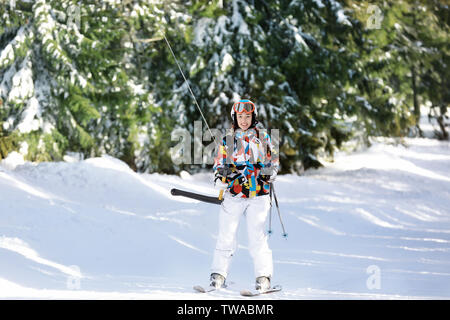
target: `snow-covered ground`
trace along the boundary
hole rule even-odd
[[[239,290],[251,287],[254,282],[252,262],[246,247],[245,220],[241,223],[238,238],[240,244],[233,261],[230,278],[231,288],[209,294],[193,293],[192,285],[207,283],[217,229],[219,206],[169,195],[172,187],[216,195],[211,186],[212,174],[172,176],[159,174],[136,174],[120,161],[109,156],[81,161],[52,163],[21,163],[20,158],[13,154],[0,165],[0,298],[79,299],[240,299]],[[268,299],[450,299],[450,143],[427,139],[406,139],[407,146],[376,143],[371,148],[349,155],[339,154],[335,162],[322,169],[309,171],[303,176],[280,175],[275,183],[288,239],[283,238],[275,208],[272,218],[274,232],[270,240],[275,266],[273,283],[283,285],[283,292],[262,297]]]

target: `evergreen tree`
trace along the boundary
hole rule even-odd
[[[189,47],[190,24],[192,23],[192,18],[186,11],[186,5],[184,1],[162,1],[143,2],[134,16],[132,31],[134,50],[131,62],[135,78],[142,81],[142,89],[149,94],[149,98],[155,106],[154,111],[149,116],[144,126],[146,134],[141,136],[138,167],[140,171],[152,172],[177,173],[185,166],[176,166],[172,160],[170,149],[178,142],[171,140],[171,133],[178,128],[185,128],[185,107],[182,95],[188,93],[186,87],[166,42],[164,36],[166,37],[176,54],[186,73],[184,61]]]
[[[178,128],[188,129],[194,138],[194,121],[203,121],[164,37],[169,41],[210,126],[222,130],[231,126],[230,107],[238,98],[249,98],[257,104],[261,120],[268,129],[280,129],[280,158],[283,172],[297,172],[321,165],[321,158],[329,156],[347,140],[357,136],[367,143],[372,135],[402,136],[422,133],[418,124],[424,105],[429,107],[429,117],[435,125],[438,138],[448,139],[449,71],[449,7],[437,0],[392,1],[312,0],[199,0],[185,1],[105,0],[99,1],[14,0],[0,2],[0,156],[5,158],[12,149],[24,153],[28,160],[60,160],[67,151],[80,152],[86,157],[107,153],[123,160],[137,171],[176,173],[184,169],[195,171],[208,166],[173,164],[170,150],[178,141],[171,141],[171,133]],[[374,5],[382,15],[379,27],[371,29],[368,23],[375,15],[368,8]]]
[[[424,97],[429,103],[428,116],[432,124],[435,120],[435,134],[438,139],[449,140],[450,116],[450,36],[450,6],[436,0],[431,0],[424,3],[424,7],[428,17],[424,20],[422,26],[426,32],[423,32],[421,38],[427,51],[428,59],[428,63],[419,80],[422,84]]]
[[[349,46],[355,46],[353,37],[357,31],[352,31],[359,23],[346,15],[343,7],[336,1],[235,1],[196,1],[192,8],[192,14],[195,21],[192,44],[192,64],[190,74],[196,95],[211,125],[217,127],[228,127],[230,123],[228,115],[233,101],[243,97],[251,98],[257,103],[261,117],[269,128],[281,131],[280,154],[283,171],[300,171],[305,168],[321,166],[317,155],[330,153],[352,134],[344,120],[348,101],[344,90],[351,78],[350,70],[356,59],[352,52],[345,50]],[[200,117],[186,93],[186,105],[192,106],[186,113],[187,124]]]
[[[127,73],[126,56],[131,50],[127,41],[129,22],[133,20],[133,6],[129,11],[119,2],[102,1],[98,2],[56,1],[37,0],[31,5],[16,2],[15,7],[7,6],[2,8],[5,18],[1,26],[4,31],[0,40],[1,53],[0,60],[1,89],[0,96],[3,102],[1,113],[4,135],[17,133],[19,142],[28,146],[27,160],[58,160],[68,151],[82,152],[86,156],[108,153],[124,160],[131,166],[135,167],[135,150],[139,144],[139,134],[148,120],[152,105],[148,92],[140,89],[135,77]]]
[[[424,0],[425,1],[386,1],[377,3],[377,7],[383,15],[380,26],[370,30],[365,29],[365,42],[362,48],[362,67],[364,71],[361,86],[371,104],[373,99],[369,97],[381,98],[386,102],[383,110],[390,113],[381,112],[377,118],[377,125],[372,127],[382,130],[366,129],[367,135],[388,135],[403,136],[407,134],[422,134],[419,124],[422,107],[432,100],[432,104],[445,114],[448,103],[448,91],[445,87],[448,72],[444,61],[448,58],[448,8],[440,2]],[[361,3],[355,1],[353,5],[357,10],[357,16],[362,22],[370,19],[367,13],[368,3]]]

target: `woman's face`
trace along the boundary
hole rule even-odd
[[[244,131],[248,129],[250,127],[252,119],[252,115],[251,114],[243,113],[239,113],[241,114],[237,114],[237,118],[238,126]]]

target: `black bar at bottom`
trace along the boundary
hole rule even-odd
[[[59,319],[70,310],[70,316],[79,317],[88,315],[105,317],[108,313],[119,319],[125,318],[129,319],[140,318],[145,319],[162,318],[167,320],[174,319],[178,320],[201,319],[213,320],[217,319],[270,320],[308,319],[314,317],[325,317],[328,313],[333,319],[341,316],[347,319],[364,319],[367,313],[381,318],[396,313],[403,316],[417,314],[417,312],[431,310],[438,312],[438,307],[442,307],[442,311],[448,310],[449,301],[386,300],[380,301],[360,300],[356,301],[344,300],[277,300],[243,299],[241,300],[107,300],[96,301],[88,300],[72,300],[10,301],[0,301],[0,309],[4,312],[12,312],[16,315],[41,314]]]

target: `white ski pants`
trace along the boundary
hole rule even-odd
[[[221,205],[219,217],[219,232],[214,253],[211,272],[220,274],[227,278],[232,257],[237,247],[236,235],[242,214],[246,216],[248,239],[248,250],[253,260],[255,277],[264,276],[271,277],[273,272],[272,252],[268,245],[268,237],[265,231],[265,224],[270,208],[270,200],[269,196],[259,196],[252,198],[239,198],[231,196],[229,193],[225,193],[224,200]]]

